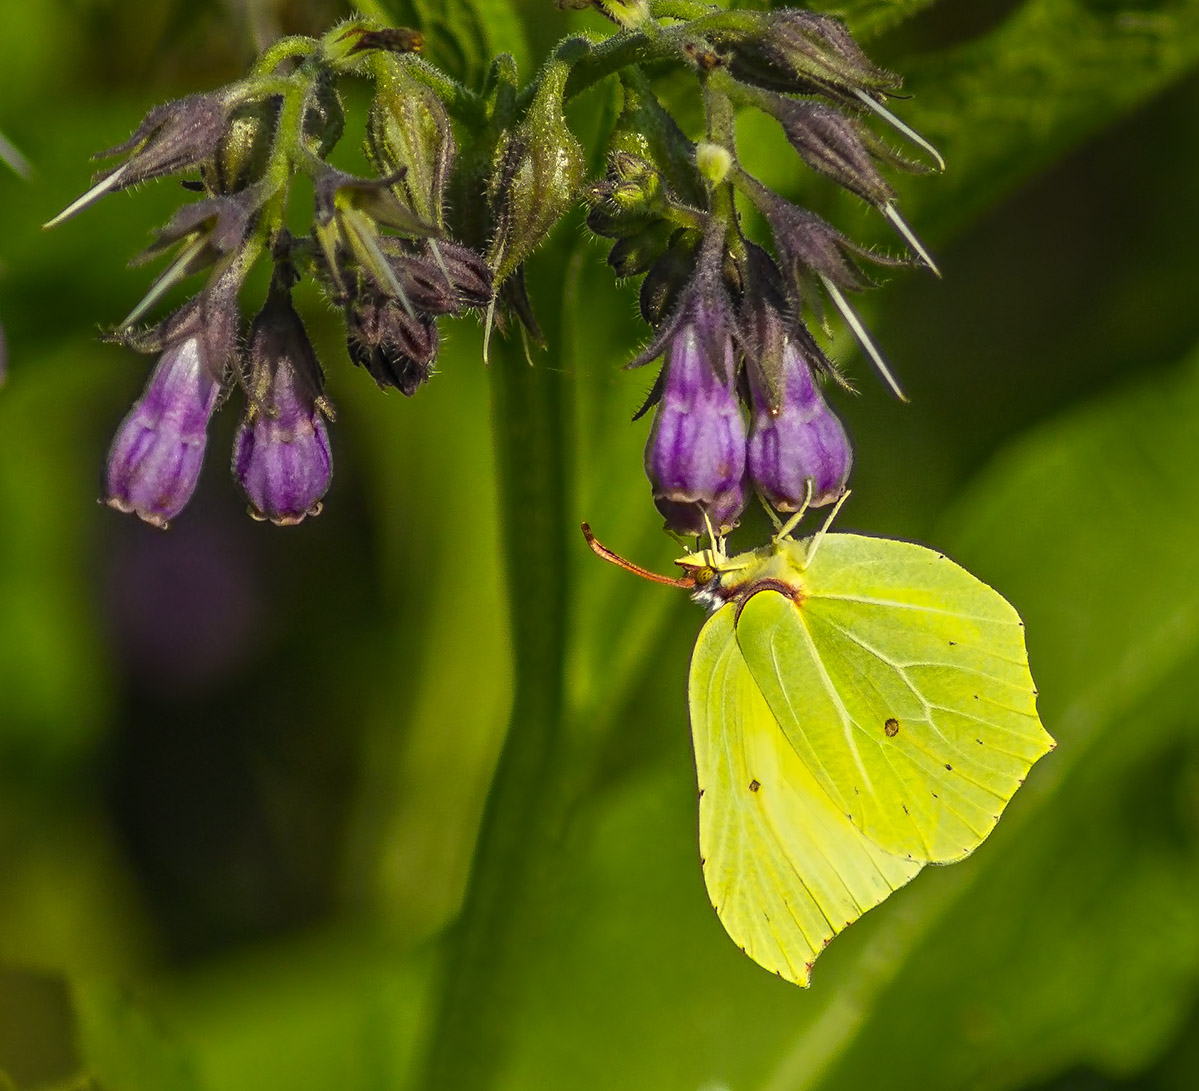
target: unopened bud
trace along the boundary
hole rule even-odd
[[[724,181],[733,165],[733,155],[722,145],[706,142],[701,142],[696,145],[696,165],[699,172],[712,187],[718,185]]]
[[[545,66],[538,91],[521,125],[504,140],[492,181],[491,191],[497,226],[490,257],[498,286],[533,252],[574,201],[585,172],[585,158],[580,144],[568,126],[563,111],[563,94],[571,65],[557,60]]]
[[[368,116],[367,149],[374,166],[381,175],[400,178],[396,185],[406,196],[414,211],[422,220],[440,227],[443,221],[443,204],[445,188],[456,154],[456,145],[450,119],[441,101],[432,90],[409,75],[402,61],[388,57],[384,75],[377,80],[375,96]]]

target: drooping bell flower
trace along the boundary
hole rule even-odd
[[[324,417],[332,412],[322,393],[323,375],[302,322],[291,302],[288,274],[276,273],[265,305],[253,322],[249,339],[247,389],[249,404],[234,441],[233,473],[248,497],[254,517],[280,525],[292,525],[320,512],[322,498],[330,484],[333,461]]]
[[[835,502],[846,490],[852,463],[852,449],[843,425],[825,403],[810,367],[794,340],[788,340],[782,350],[779,396],[775,402],[766,395],[750,369],[750,381],[753,404],[747,459],[751,480],[761,495],[780,511],[797,511],[806,503],[816,507]]]
[[[669,527],[682,535],[706,533],[705,514],[718,534],[732,529],[745,505],[746,428],[736,388],[739,355],[729,305],[721,273],[723,232],[714,232],[703,244],[694,277],[684,290],[676,313],[665,323],[647,349],[629,366],[636,366],[663,354],[666,360],[657,385],[661,392],[645,454],[645,469],[652,486],[654,501]]]
[[[645,453],[645,465],[656,505],[672,529],[682,534],[703,534],[705,512],[718,534],[732,529],[745,505],[746,432],[733,380],[734,352],[731,336],[705,327],[711,319],[700,314],[679,329],[667,350],[662,393]]]
[[[852,449],[842,424],[824,402],[816,375],[835,376],[836,371],[805,327],[790,317],[777,267],[761,248],[750,246],[747,267],[747,287],[740,310],[741,337],[746,346],[746,366],[751,406],[751,419],[747,453],[748,474],[757,492],[778,511],[797,511],[806,504],[817,507],[836,501],[846,489],[852,464]]]
[[[218,401],[221,384],[207,360],[201,336],[194,335],[170,345],[163,352],[144,391],[119,428],[107,458],[107,504],[118,510],[133,514],[162,529],[183,510],[195,490],[206,446],[208,422]]]

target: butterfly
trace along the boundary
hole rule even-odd
[[[952,863],[968,855],[987,837],[1035,762],[1056,746],[1039,719],[1021,619],[1005,598],[942,554],[912,542],[826,531],[821,532],[802,541],[790,538],[785,527],[764,547],[729,557],[718,538],[709,549],[679,559],[684,575],[676,580],[646,572],[601,546],[583,526],[593,551],[648,578],[688,588],[712,612],[696,640],[689,671],[689,706],[699,793],[699,849],[708,895],[728,935],[759,965],[800,986],[808,985],[813,962],[831,939],[930,864]]]

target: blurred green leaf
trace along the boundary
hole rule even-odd
[[[844,18],[854,35],[865,41],[898,25],[905,20],[934,5],[939,0],[816,0],[809,5],[813,10],[824,11]],[[775,3],[774,7],[788,6]]]
[[[198,1087],[189,1058],[177,1043],[171,1040],[146,1009],[123,990],[110,984],[93,981],[75,984],[72,989],[72,1000],[78,1027],[80,1050],[87,1072],[104,1091],[194,1091]]]
[[[1003,194],[1090,135],[1125,114],[1194,68],[1199,59],[1199,7],[1189,0],[1156,0],[1132,6],[1084,0],[1029,0],[988,36],[927,58],[913,68],[907,85],[914,99],[903,117],[939,147],[949,165],[942,183],[905,185],[902,205],[910,220],[935,238],[956,230]]]

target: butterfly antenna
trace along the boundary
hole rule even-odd
[[[581,528],[588,545],[597,556],[617,566],[652,582],[683,588],[694,588],[695,580],[693,576],[669,577],[652,572],[627,560],[601,544],[595,537],[588,524],[583,522]]]
[[[851,490],[846,489],[841,495],[836,502],[820,530],[814,535],[805,560],[805,566],[809,566],[814,560],[819,547],[837,515],[851,494]]]
[[[812,479],[808,478],[805,483],[805,494],[803,502],[798,511],[793,514],[786,522],[780,526],[776,517],[776,526],[779,527],[774,539],[778,541],[788,537],[792,531],[802,519],[809,507],[813,488]]]

